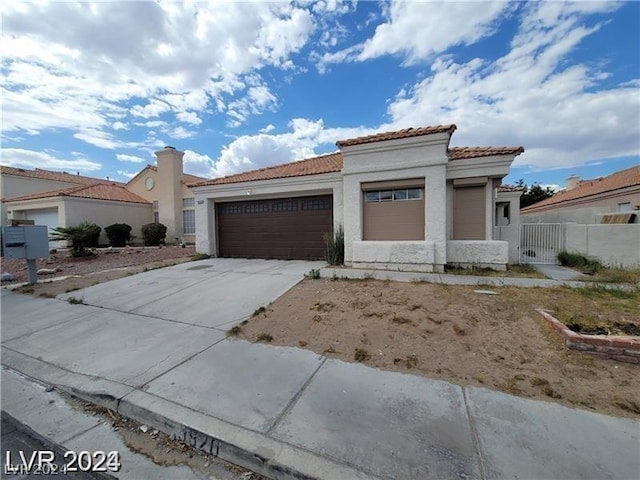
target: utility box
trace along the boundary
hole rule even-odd
[[[37,226],[22,226],[2,227],[2,241],[4,256],[6,258],[22,258],[30,260],[39,258],[48,257],[49,253],[48,232],[47,226]]]

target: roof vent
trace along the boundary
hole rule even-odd
[[[574,174],[573,174],[566,179],[565,187],[567,191],[571,190],[578,186],[578,184],[580,181],[580,177]]]
[[[165,146],[164,149],[167,150],[175,150],[175,147],[171,146]]]

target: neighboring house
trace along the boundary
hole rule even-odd
[[[200,252],[223,257],[248,257],[294,259],[324,258],[326,238],[339,226],[344,226],[345,244],[345,263],[355,267],[427,271],[443,271],[445,264],[480,265],[504,269],[509,257],[508,242],[493,240],[497,189],[516,155],[524,152],[522,147],[448,147],[456,125],[447,125],[401,130],[336,142],[339,152],[281,165],[202,182],[193,186],[196,206],[196,249]]]
[[[50,228],[75,226],[85,221],[95,223],[102,227],[101,243],[108,243],[103,228],[114,223],[126,223],[132,226],[132,234],[141,239],[141,225],[155,221],[159,221],[167,226],[167,242],[172,243],[177,239],[194,242],[193,207],[193,195],[185,185],[190,182],[203,181],[203,177],[182,174],[182,154],[170,146],[156,153],[158,166],[148,166],[126,184],[107,180],[39,169],[32,170],[0,166],[0,180],[2,200],[2,224],[7,225],[12,220],[25,219]]]
[[[521,219],[523,223],[557,223],[572,222],[580,224],[619,223],[640,223],[640,166],[636,166],[593,180],[581,180],[576,176],[571,176],[567,178],[565,189],[542,201],[521,209]]]

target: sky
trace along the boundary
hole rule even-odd
[[[640,164],[640,3],[611,1],[549,2],[394,2],[342,2],[333,0],[284,2],[177,2],[173,1],[31,2],[7,0],[0,7],[2,22],[1,88],[2,120],[0,164],[48,169],[126,181],[155,159],[154,152],[169,144],[185,152],[184,172],[211,178],[336,151],[335,141],[401,128],[454,123],[457,127],[450,146],[522,145],[526,152],[516,158],[506,182],[563,186],[568,175],[592,178]]]

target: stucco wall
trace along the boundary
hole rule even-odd
[[[148,223],[152,222],[152,205],[87,199],[65,197],[59,217],[61,226],[73,226],[86,221],[96,224],[103,228],[100,238],[100,244],[108,244],[108,240],[104,231],[105,227],[115,223],[125,223],[132,226],[131,234],[136,236],[135,242],[142,242],[141,226]]]
[[[635,267],[640,266],[640,224],[585,225],[568,223],[564,225],[565,247],[567,251],[580,253],[598,258],[601,262],[612,266]]]
[[[447,255],[448,263],[454,265],[468,266],[472,265],[479,266],[485,266],[500,270],[504,270],[508,262],[509,250],[509,242],[501,241],[452,240],[447,242]]]
[[[618,213],[618,203],[631,203],[633,209],[633,205],[640,205],[640,189],[636,192],[628,192],[615,195],[602,196],[587,200],[581,200],[570,205],[560,206],[537,212],[521,212],[521,221],[524,223],[558,223],[573,222],[581,224],[594,224],[599,223],[601,214]],[[633,223],[640,223],[640,211],[635,211],[636,215]]]
[[[328,194],[333,194],[333,217],[334,227],[338,225],[344,225],[343,185],[340,173],[326,174],[229,184],[195,187],[191,189],[195,197],[196,213],[196,251],[210,255],[216,255],[217,249],[217,244],[215,224],[215,202],[242,201],[269,198],[280,198],[292,196],[304,196]]]
[[[357,268],[368,268],[390,270],[406,270],[426,272],[434,272],[435,256],[435,243],[428,241],[353,241],[352,246],[352,267]]]

